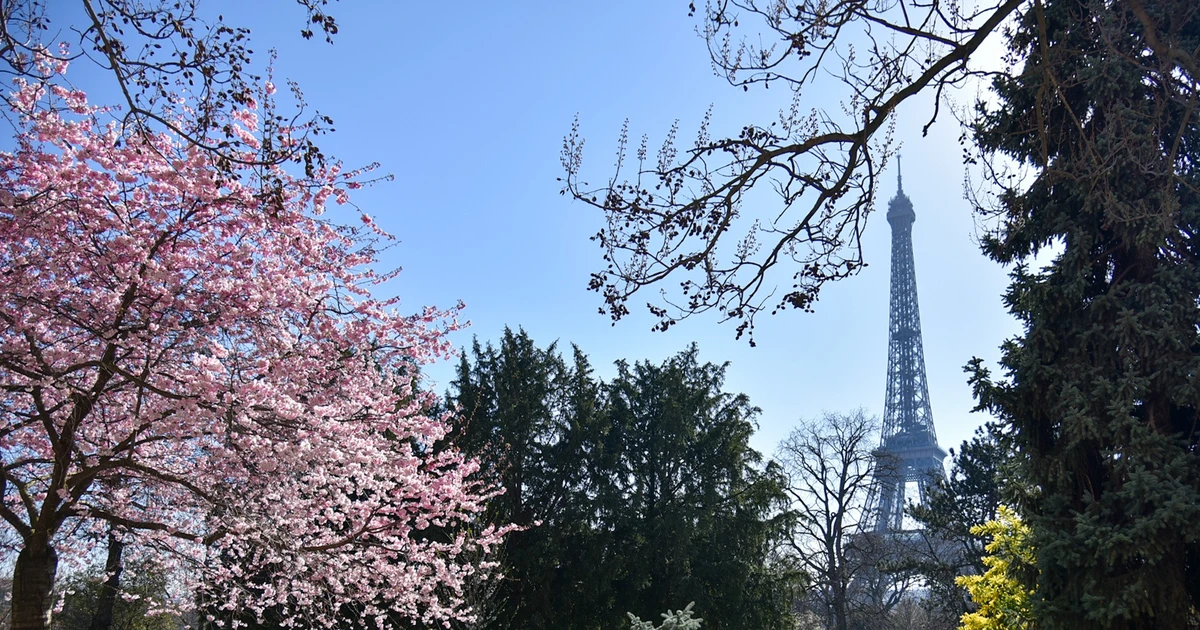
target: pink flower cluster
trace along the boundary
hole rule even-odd
[[[268,610],[307,624],[332,625],[349,609],[366,621],[395,614],[437,622],[469,616],[459,595],[504,531],[466,533],[492,492],[467,480],[476,465],[442,442],[446,420],[430,413],[437,400],[415,388],[419,366],[451,352],[443,334],[456,326],[457,309],[400,316],[394,300],[376,300],[369,290],[392,275],[372,273],[374,239],[384,236],[367,216],[356,226],[335,224],[321,214],[327,197],[343,202],[357,175],[332,166],[300,179],[280,167],[216,165],[212,154],[166,134],[124,134],[74,88],[20,82],[11,102],[18,125],[15,150],[0,155],[0,517],[21,539],[45,534],[61,554],[85,557],[110,528],[117,528],[131,552],[155,560],[172,571],[182,607],[208,601],[207,614],[261,615]],[[244,141],[258,133],[255,111],[235,112],[229,122]]]

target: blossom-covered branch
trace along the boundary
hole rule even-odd
[[[455,328],[458,308],[397,314],[397,299],[377,300],[370,291],[393,275],[371,272],[379,239],[388,237],[365,214],[354,228],[325,217],[328,203],[344,204],[364,173],[329,163],[297,178],[278,165],[248,165],[264,138],[259,115],[271,108],[269,89],[227,119],[244,141],[244,159],[217,166],[222,156],[171,132],[123,135],[120,122],[60,80],[66,63],[49,55],[39,60],[42,79],[19,78],[8,102],[18,126],[15,151],[0,154],[0,516],[21,541],[13,603],[14,628],[43,627],[59,557],[87,558],[93,544],[115,535],[126,550],[172,570],[187,594],[168,604],[180,609],[202,602],[221,602],[205,613],[253,619],[268,610],[333,626],[344,606],[354,606],[364,623],[396,614],[428,621],[469,617],[459,595],[465,581],[505,531],[494,527],[469,537],[464,533],[493,491],[467,479],[477,465],[441,443],[448,430],[431,394],[416,388],[419,366],[452,352],[443,334]]]

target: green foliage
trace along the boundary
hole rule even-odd
[[[608,629],[624,624],[624,611],[651,615],[679,601],[693,601],[709,627],[759,629],[787,627],[798,575],[782,571],[768,560],[772,540],[783,529],[775,517],[784,501],[778,471],[761,465],[761,456],[748,446],[757,411],[745,396],[723,392],[725,366],[699,363],[695,346],[660,364],[617,362],[617,376],[607,384],[596,379],[585,355],[576,347],[568,363],[553,346],[539,349],[526,333],[506,330],[497,347],[475,345],[469,357],[464,356],[447,399],[461,409],[456,443],[481,461],[480,477],[505,489],[487,516],[493,523],[514,522],[529,528],[510,537],[501,551],[503,582],[481,602],[479,628]]]
[[[1001,426],[990,424],[977,430],[973,438],[963,442],[957,452],[951,451],[953,459],[948,478],[937,483],[923,505],[914,505],[909,509],[912,515],[923,527],[929,539],[935,543],[930,547],[935,553],[916,556],[912,559],[911,568],[926,578],[930,594],[923,603],[933,615],[955,622],[970,609],[966,591],[956,581],[957,577],[966,573],[982,574],[986,569],[984,562],[986,540],[977,527],[996,519],[1005,487],[1016,485],[1013,476],[1016,453],[1013,449],[1011,437],[1004,434]]]
[[[982,558],[986,570],[982,574],[959,576],[957,582],[967,589],[979,610],[963,615],[961,629],[966,630],[1027,630],[1035,627],[1032,612],[1031,599],[1033,592],[1026,585],[1022,577],[1035,563],[1029,527],[1009,508],[1000,505],[996,519],[972,528],[973,534],[992,539],[985,548],[988,554]]]
[[[182,623],[178,617],[168,614],[149,615],[153,603],[163,601],[167,593],[167,580],[165,575],[149,566],[135,564],[122,570],[120,593],[115,600],[111,630],[177,630]],[[100,570],[73,575],[61,580],[58,587],[65,595],[62,610],[52,616],[52,629],[57,630],[89,630],[99,603],[104,576]]]
[[[1032,532],[1038,570],[1034,608],[1040,628],[1193,628],[1200,592],[1200,342],[1200,172],[1195,167],[1200,155],[1196,51],[1200,49],[1200,13],[1194,0],[1047,0],[1024,5],[1010,32],[1009,46],[1020,70],[995,78],[996,105],[981,105],[974,137],[997,174],[1008,159],[1027,169],[1024,177],[994,179],[1004,189],[991,209],[1001,219],[998,231],[983,242],[985,251],[999,262],[1016,265],[1005,301],[1024,326],[1024,335],[1004,345],[1002,364],[1009,378],[995,383],[977,360],[972,364],[979,403],[1011,425],[1021,457],[1021,476],[1029,489],[1019,504]],[[1053,244],[1058,255],[1041,269],[1030,268],[1034,256]]]
[[[692,618],[692,608],[695,602],[690,602],[684,609],[661,614],[664,620],[662,625],[656,627],[651,622],[643,621],[632,613],[627,613],[630,620],[630,630],[699,630],[703,620],[699,618]]]

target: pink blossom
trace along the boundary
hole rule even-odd
[[[15,151],[0,155],[0,364],[0,463],[10,481],[0,489],[4,526],[24,540],[44,532],[67,561],[96,557],[90,545],[115,524],[132,554],[151,560],[177,576],[178,600],[154,605],[182,609],[200,600],[221,602],[222,610],[261,615],[267,608],[320,625],[335,625],[340,605],[363,605],[379,621],[393,613],[434,622],[469,618],[460,596],[466,579],[480,568],[469,560],[493,548],[509,530],[489,528],[473,538],[424,536],[417,531],[434,526],[455,532],[472,523],[493,491],[467,480],[478,464],[439,442],[448,432],[446,418],[432,414],[436,398],[411,386],[420,365],[453,353],[443,333],[455,329],[459,309],[426,309],[414,318],[393,313],[394,300],[376,300],[365,288],[393,275],[371,273],[375,239],[388,237],[364,214],[360,226],[337,225],[319,214],[330,195],[341,204],[353,185],[337,165],[302,179],[283,170],[234,166],[233,177],[216,169],[209,154],[168,135],[117,137],[81,93],[58,85],[19,81],[9,102],[20,128]],[[247,110],[233,116],[248,152],[258,145],[257,116]],[[49,104],[51,97],[67,102],[67,111]]]

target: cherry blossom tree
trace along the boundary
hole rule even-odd
[[[53,606],[52,591],[59,564],[95,560],[97,543],[115,535],[128,553],[170,574],[172,598],[155,606],[180,612],[204,601],[201,616],[246,620],[271,612],[293,624],[327,626],[348,617],[367,624],[397,615],[429,622],[468,618],[459,591],[505,530],[459,535],[493,492],[466,479],[477,466],[446,445],[447,419],[431,413],[435,400],[415,387],[418,367],[451,351],[442,335],[456,326],[457,308],[400,316],[397,301],[376,299],[369,291],[394,275],[371,271],[380,245],[390,238],[364,213],[349,227],[328,217],[368,175],[330,161],[299,177],[253,153],[265,150],[260,120],[272,118],[271,83],[243,103],[212,126],[239,137],[241,155],[220,154],[169,129],[194,129],[186,101],[170,108],[179,118],[158,132],[124,133],[120,111],[93,106],[66,82],[64,55],[34,55],[40,78],[18,77],[7,102],[16,133],[13,151],[0,153],[0,519],[18,543],[12,604],[13,630],[45,629]],[[273,129],[270,138],[303,137],[304,129]]]

